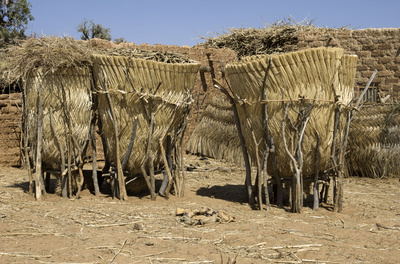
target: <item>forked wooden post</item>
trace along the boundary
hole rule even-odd
[[[100,191],[98,182],[97,169],[98,169],[97,164],[97,157],[96,142],[94,128],[96,126],[92,125],[90,129],[90,139],[92,150],[92,179],[94,187],[95,195],[98,196],[100,195]],[[96,119],[95,116],[94,119]]]
[[[313,195],[314,200],[313,205],[313,210],[315,210],[319,208],[319,189],[318,182],[320,166],[319,167],[320,159],[320,136],[318,132],[316,132],[316,138],[317,140],[315,150],[315,172],[314,176]]]
[[[117,120],[115,119],[114,106],[108,91],[106,89],[105,93],[109,107],[110,112],[112,121],[114,128],[114,136],[116,151],[116,160],[117,174],[119,190],[119,198],[122,200],[127,200],[128,198],[125,186],[125,181],[121,163],[120,156],[120,152],[118,134]]]
[[[41,85],[39,85],[38,90],[38,102],[37,125],[37,141],[36,168],[36,172],[34,176],[35,180],[35,194],[36,200],[41,200],[42,194],[45,193],[44,182],[43,175],[44,173],[42,165],[42,161],[43,139],[43,108],[42,89]]]
[[[61,164],[60,171],[61,181],[62,195],[65,199],[67,197],[65,176],[62,176],[65,169],[65,153],[63,145],[59,136],[55,128],[54,122],[54,118],[52,108],[51,106],[49,112],[50,126],[58,148],[60,153]]]
[[[239,117],[238,112],[236,108],[235,103],[233,98],[225,88],[215,79],[214,80],[215,84],[214,87],[215,87],[221,91],[228,99],[231,103],[234,115],[235,122],[237,129],[243,156],[245,164],[246,173],[245,182],[245,189],[248,203],[249,202],[250,206],[254,207],[255,202],[254,199],[254,193],[252,188],[251,171],[251,166],[248,154],[247,148],[241,128],[240,120]]]

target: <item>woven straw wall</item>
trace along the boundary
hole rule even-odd
[[[72,136],[76,144],[72,144],[73,150],[72,160],[76,160],[80,155],[84,155],[84,147],[89,138],[89,134],[92,117],[92,98],[90,84],[89,71],[85,69],[69,68],[64,70],[60,69],[54,73],[50,73],[43,76],[38,72],[28,77],[25,84],[26,98],[26,105],[28,128],[28,143],[32,150],[36,150],[37,140],[37,110],[38,88],[41,87],[43,104],[43,151],[42,155],[43,165],[44,169],[60,170],[61,166],[61,158],[59,148],[54,134],[50,125],[50,108],[52,109],[54,121],[54,126],[64,150],[66,158],[68,126],[71,125]],[[33,160],[35,160],[36,152],[32,151]]]
[[[228,64],[226,69],[236,101],[236,106],[238,110],[242,128],[249,154],[255,161],[255,144],[253,138],[253,132],[258,143],[264,137],[263,126],[263,82],[267,66],[268,57],[270,60],[270,65],[265,84],[265,88],[267,96],[267,107],[270,133],[275,142],[278,166],[281,177],[288,177],[292,176],[289,156],[286,154],[282,137],[282,122],[284,115],[284,102],[292,102],[288,112],[288,116],[292,122],[296,122],[297,115],[296,110],[305,104],[313,104],[310,120],[305,131],[303,145],[304,163],[303,174],[308,175],[314,173],[315,163],[316,132],[320,134],[321,140],[320,151],[321,155],[320,168],[324,170],[331,167],[330,155],[333,137],[335,108],[336,110],[335,96],[339,95],[339,103],[347,105],[353,97],[353,93],[357,56],[343,56],[343,50],[336,48],[329,49],[323,48],[316,48],[302,51],[270,56],[256,56],[245,58],[243,62]],[[288,124],[285,129],[289,148],[293,145],[289,137],[293,133]],[[264,152],[265,147],[261,143],[259,147],[260,155]],[[307,99],[300,102],[299,97]]]
[[[372,104],[370,105],[364,105],[361,109],[355,116],[351,124],[349,136],[349,144],[348,148],[349,152],[348,159],[346,160],[349,174],[374,178],[391,177],[399,175],[400,171],[400,163],[398,158],[400,153],[400,106],[397,104]]]
[[[142,173],[140,169],[146,158],[146,150],[150,125],[149,115],[154,112],[154,129],[152,137],[152,150],[154,154],[154,163],[156,167],[163,163],[159,154],[159,140],[165,138],[165,134],[169,132],[175,141],[178,132],[182,125],[188,109],[192,101],[191,92],[200,64],[195,62],[189,63],[164,63],[141,59],[119,56],[93,55],[94,64],[93,68],[98,96],[98,103],[99,117],[102,123],[102,132],[106,141],[108,152],[106,158],[115,164],[116,150],[114,135],[114,129],[109,112],[109,106],[104,91],[108,91],[113,105],[117,123],[120,153],[121,158],[125,156],[129,143],[135,117],[138,117],[138,125],[132,153],[125,169],[132,174]]]
[[[202,155],[222,160],[223,159],[229,162],[235,162],[239,164],[243,162],[243,158],[240,143],[231,105],[229,101],[222,97],[213,97],[204,111],[187,144],[187,150],[191,153],[198,155]]]

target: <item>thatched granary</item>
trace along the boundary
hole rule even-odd
[[[62,188],[63,196],[71,195],[72,195],[74,185],[79,193],[79,185],[75,182],[77,178],[72,175],[72,171],[80,170],[83,165],[83,160],[89,136],[93,115],[92,96],[90,84],[90,68],[91,64],[90,53],[86,46],[79,45],[73,38],[47,37],[43,38],[30,38],[19,45],[10,47],[3,57],[2,69],[3,78],[10,83],[21,80],[23,84],[23,99],[24,104],[23,115],[24,126],[23,133],[25,154],[28,164],[33,163],[31,167],[35,170],[36,197],[40,199],[40,195],[44,190],[42,172],[48,172],[58,175],[62,175]],[[82,173],[79,182],[83,182]]]
[[[315,146],[316,142],[315,133],[318,132],[321,138],[321,171],[332,167],[330,159],[331,147],[333,140],[333,129],[336,104],[348,105],[353,98],[353,89],[357,57],[344,55],[342,49],[332,49],[318,48],[279,55],[250,57],[245,59],[240,63],[226,65],[226,69],[234,95],[237,99],[237,107],[249,152],[253,160],[255,159],[255,147],[253,139],[253,132],[257,141],[263,138],[263,105],[266,104],[269,120],[270,133],[274,139],[275,145],[278,150],[277,159],[281,177],[291,177],[293,173],[288,165],[290,160],[285,152],[284,143],[282,139],[282,122],[285,113],[284,108],[285,103],[292,103],[291,111],[287,113],[289,119],[296,123],[297,117],[297,107],[305,103],[313,107],[304,137],[304,175],[310,175],[314,173],[315,161]],[[267,74],[265,85],[262,85],[268,61],[270,57],[270,68]],[[264,146],[260,145],[260,153],[264,152]],[[264,88],[268,99],[263,99]],[[288,125],[286,129],[288,134],[292,132]],[[289,139],[288,146],[292,144]],[[338,102],[335,101],[338,95]]]
[[[353,98],[353,94],[357,57],[343,54],[343,49],[335,48],[317,48],[277,55],[265,56],[261,55],[243,58],[242,62],[227,64],[226,71],[231,85],[232,99],[235,105],[247,151],[252,161],[256,161],[260,173],[261,166],[267,166],[269,175],[274,175],[274,167],[279,171],[279,178],[292,178],[295,174],[298,185],[302,185],[302,175],[313,175],[319,171],[324,171],[336,166],[332,163],[332,153],[336,153],[337,149],[331,145],[342,144],[346,118],[338,119],[338,106],[348,106]],[[275,154],[275,159],[268,159],[267,146],[274,142]],[[265,155],[268,161],[262,165]],[[316,158],[317,150],[319,158]]]
[[[196,62],[178,57],[174,54],[148,52],[132,49],[127,51],[121,50],[108,51],[103,54],[93,54],[93,68],[99,115],[101,123],[101,131],[106,144],[106,159],[117,167],[118,163],[117,156],[123,157],[127,155],[135,120],[137,117],[137,131],[133,142],[134,150],[129,155],[125,169],[129,173],[128,178],[133,178],[137,176],[142,179],[148,177],[142,173],[151,174],[154,167],[163,167],[163,156],[161,155],[160,144],[167,148],[166,144],[167,134],[171,135],[171,141],[175,144],[182,137],[185,126],[185,121],[189,112],[192,101],[192,89],[200,64]],[[132,185],[136,185],[137,181],[133,181]]]

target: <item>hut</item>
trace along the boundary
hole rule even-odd
[[[303,178],[307,176],[318,178],[320,173],[334,169],[336,171],[341,167],[336,159],[342,156],[343,148],[346,119],[348,107],[353,98],[353,94],[357,57],[350,55],[344,55],[343,49],[337,48],[316,48],[276,55],[260,55],[243,58],[241,62],[226,64],[226,71],[230,84],[230,89],[219,86],[235,105],[239,130],[245,148],[244,159],[248,155],[257,164],[256,195],[261,210],[262,192],[267,196],[266,185],[266,177],[262,178],[261,174],[272,175],[279,184],[281,180],[290,179],[292,183],[291,200],[292,211],[299,212],[302,207],[302,194]],[[251,200],[250,181],[246,179],[249,200]],[[335,180],[340,191],[339,180]],[[339,192],[334,199],[340,199]],[[336,162],[332,163],[332,154]]]
[[[93,124],[93,110],[90,80],[90,70],[91,64],[90,51],[71,38],[49,37],[31,38],[15,46],[10,47],[4,55],[2,67],[3,78],[10,83],[20,80],[23,85],[23,147],[30,177],[30,191],[32,191],[34,179],[36,199],[40,199],[45,190],[43,174],[47,172],[47,188],[49,184],[50,174],[59,176],[61,183],[62,195],[65,197],[79,194],[83,180],[82,168],[86,147],[89,141],[90,131]],[[35,172],[33,176],[31,169]]]
[[[348,155],[346,161],[346,166],[348,171],[348,175],[353,176],[358,176],[374,178],[394,177],[400,175],[400,163],[398,158],[400,153],[400,105],[397,103],[386,104],[380,103],[378,104],[365,104],[355,115],[351,123],[349,136]]]
[[[151,194],[152,199],[156,199],[155,192],[154,173],[163,169],[169,180],[166,196],[173,180],[175,191],[179,195],[183,195],[183,188],[184,180],[181,169],[183,169],[183,150],[177,148],[182,144],[182,139],[187,123],[187,119],[192,102],[192,88],[201,63],[186,59],[173,53],[163,52],[147,51],[136,49],[126,50],[108,50],[93,55],[93,69],[101,134],[104,140],[106,160],[114,168],[116,177],[115,186],[119,186],[117,192],[121,198],[126,198],[124,174],[129,182],[127,189],[135,192],[145,182]]]

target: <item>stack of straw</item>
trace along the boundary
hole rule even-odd
[[[293,125],[297,120],[299,106],[312,105],[309,121],[305,131],[303,142],[303,152],[304,158],[303,175],[310,175],[314,173],[315,163],[316,131],[320,136],[321,140],[320,149],[320,171],[331,168],[331,148],[333,140],[333,134],[335,119],[335,111],[338,104],[348,105],[352,99],[354,86],[357,57],[344,55],[342,49],[336,48],[317,48],[278,55],[265,56],[261,55],[244,58],[242,62],[227,64],[226,69],[231,85],[248,152],[253,161],[256,157],[256,147],[253,138],[253,132],[257,143],[264,137],[263,119],[265,103],[267,105],[268,119],[268,126],[275,143],[277,165],[281,177],[286,178],[291,177],[293,173],[289,165],[291,161],[285,150],[282,134],[282,122],[285,111],[285,104],[289,104],[288,117]],[[293,148],[291,123],[286,122],[286,138],[289,149]],[[259,144],[260,157],[265,150],[265,144]],[[267,100],[262,99],[265,91]],[[268,167],[269,171],[273,166],[269,163]]]

